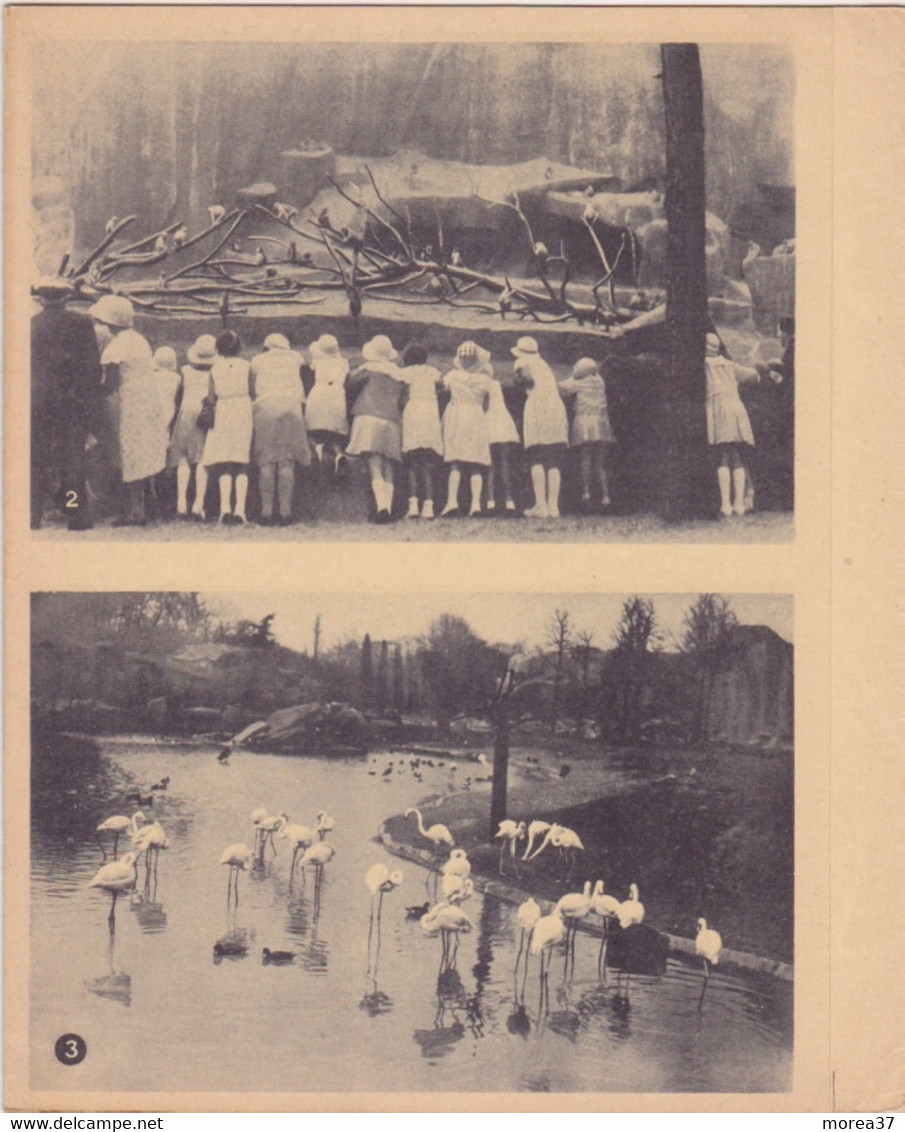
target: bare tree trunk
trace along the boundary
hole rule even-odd
[[[493,838],[501,822],[506,819],[508,776],[509,748],[509,706],[504,697],[498,705],[496,713],[496,728],[494,746],[494,760],[490,816],[490,837]]]
[[[679,520],[701,513],[704,496],[699,487],[706,472],[708,456],[705,425],[705,396],[704,339],[708,326],[705,242],[705,172],[702,74],[697,44],[662,44],[661,55],[666,121],[666,184],[665,207],[668,229],[667,254],[667,321],[668,356],[662,396],[658,397],[662,485],[660,495],[664,519]]]

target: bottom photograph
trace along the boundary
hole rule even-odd
[[[794,958],[794,620],[792,596],[769,594],[418,594],[66,593],[31,595],[30,1087],[36,1091],[137,1092],[778,1092],[792,1089]]]

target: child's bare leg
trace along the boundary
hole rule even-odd
[[[547,500],[547,480],[545,468],[542,462],[536,462],[531,465],[530,471],[535,500],[535,505],[524,514],[529,517],[548,517]]]
[[[458,505],[458,496],[461,480],[461,470],[459,462],[453,462],[450,467],[448,482],[447,502],[441,514],[447,515],[455,511]]]
[[[382,456],[384,488],[385,509],[388,513],[392,512],[395,478],[395,467],[393,461]]]
[[[600,488],[601,506],[606,507],[610,506],[609,484],[607,466],[608,447],[602,444],[594,447],[594,468],[597,480]]]
[[[382,462],[382,457],[378,454],[371,453],[368,458],[369,478],[377,512],[385,510],[384,501],[384,486]]]
[[[206,466],[199,462],[195,467],[195,494],[192,509],[192,514],[203,519],[205,516],[205,499],[207,490],[208,478],[208,474]]]
[[[177,516],[183,516],[187,515],[188,507],[187,499],[188,493],[188,489],[191,476],[191,466],[188,460],[180,460],[177,466],[176,472],[177,484]]]
[[[730,467],[730,456],[726,450],[721,450],[718,457],[717,478],[720,497],[720,516],[726,518],[732,515],[731,491],[732,471]]]
[[[558,518],[560,514],[559,507],[559,499],[561,484],[561,475],[560,468],[554,462],[547,471],[547,489],[548,509],[550,517]]]
[[[470,516],[480,515],[481,511],[481,500],[483,485],[483,474],[479,471],[475,471],[470,475],[471,498]]]

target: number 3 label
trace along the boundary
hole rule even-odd
[[[73,1033],[66,1033],[57,1039],[54,1049],[55,1055],[60,1062],[65,1065],[76,1065],[83,1061],[87,1053],[87,1045],[85,1041],[80,1035]]]

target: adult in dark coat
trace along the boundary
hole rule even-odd
[[[40,280],[31,292],[44,306],[31,322],[31,527],[40,528],[45,497],[51,494],[67,519],[70,530],[88,529],[92,526],[86,492],[86,446],[91,420],[96,411],[102,375],[98,345],[92,321],[86,315],[65,309],[71,291],[68,281],[56,277]]]

